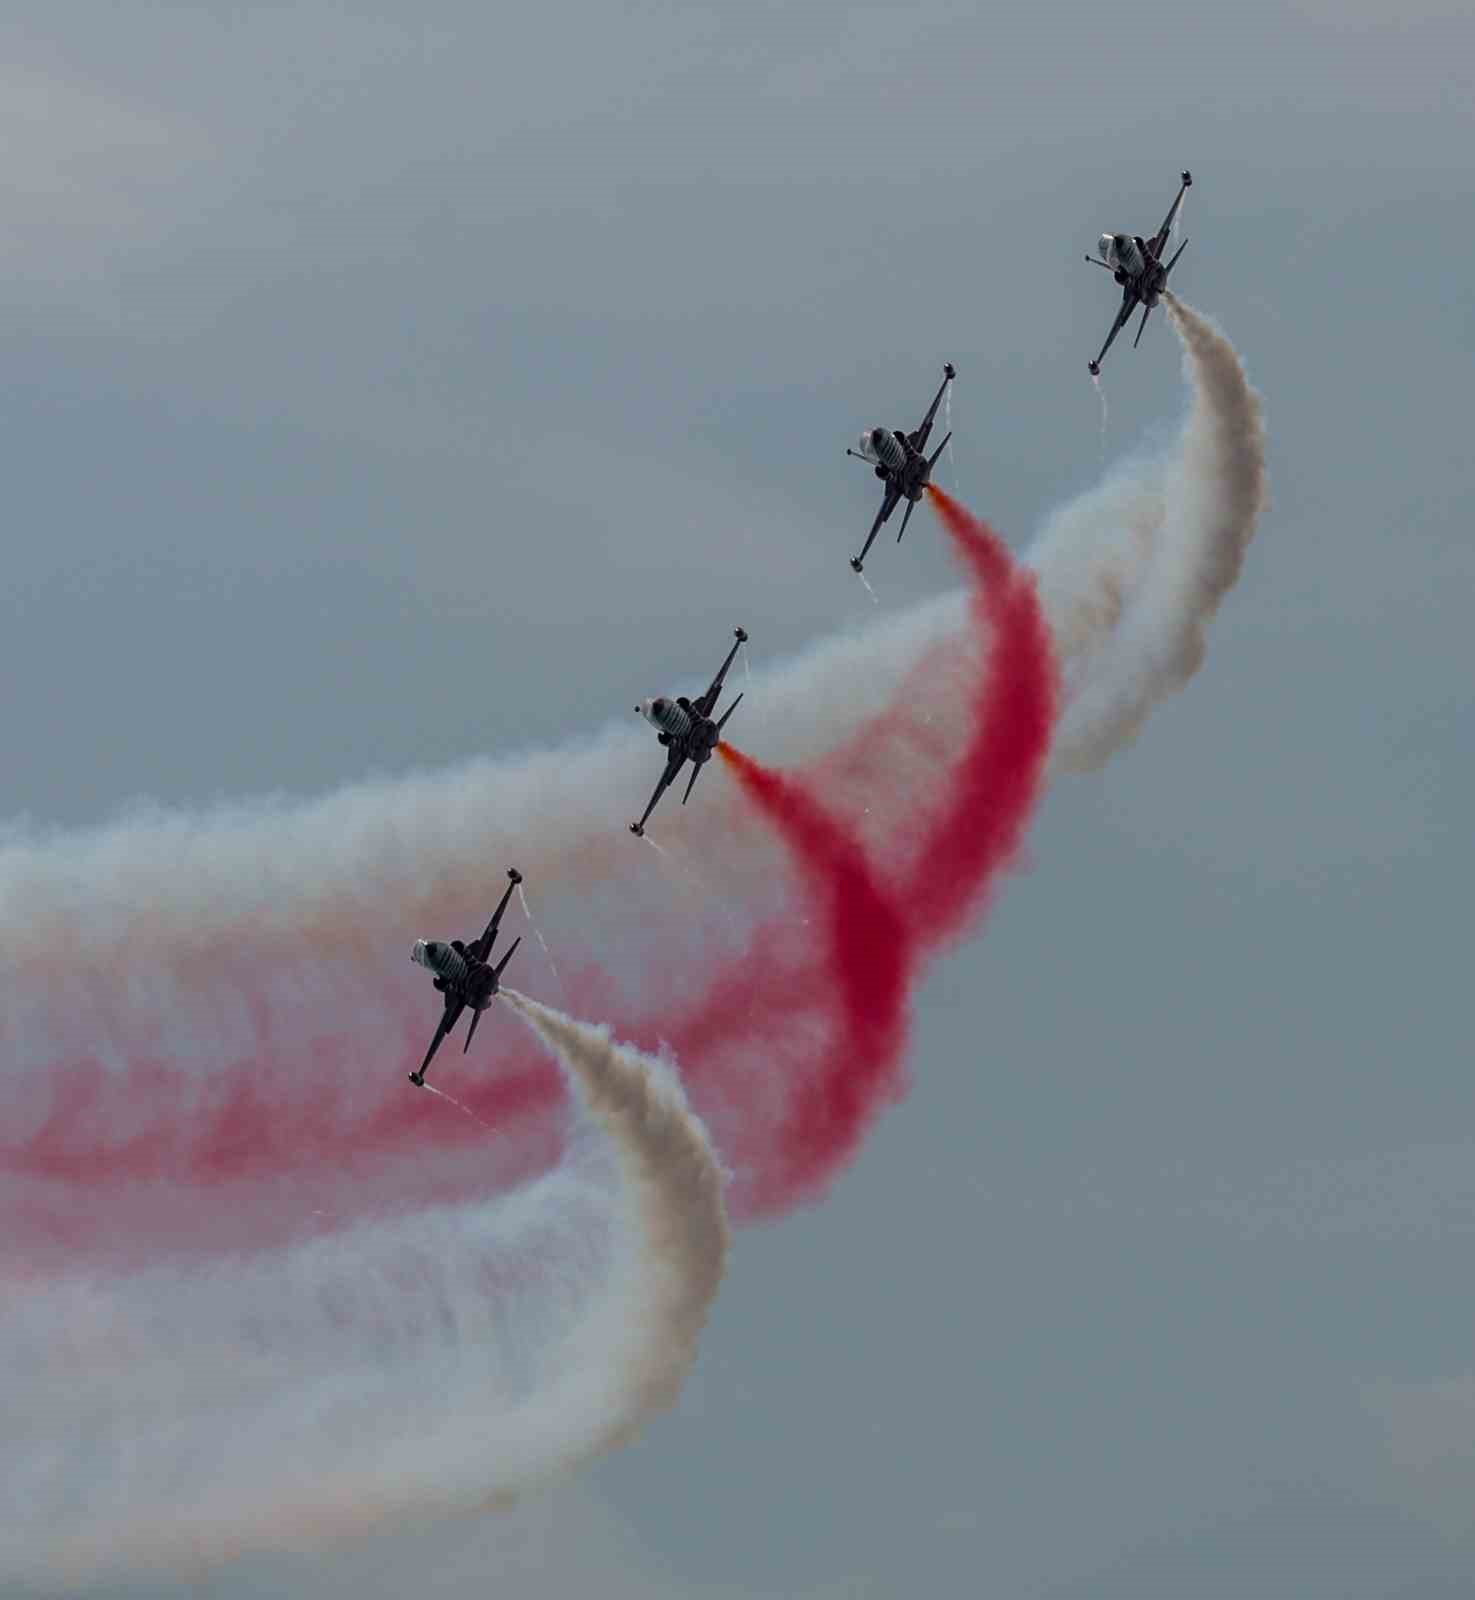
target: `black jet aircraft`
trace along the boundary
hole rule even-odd
[[[683,696],[659,697],[641,702],[634,709],[658,730],[659,743],[669,751],[665,769],[640,820],[630,825],[631,833],[643,837],[645,824],[665,791],[688,760],[694,765],[682,802],[684,806],[704,765],[708,762],[719,741],[724,726],[743,697],[740,692],[718,722],[712,718],[727,673],[748,635],[741,626],[734,630],[736,642],[706,692],[695,701]]]
[[[939,405],[948,385],[956,376],[952,363],[944,363],[945,378],[918,428],[910,434],[878,427],[867,430],[860,437],[859,450],[847,450],[846,454],[869,464],[885,485],[883,501],[860,555],[850,560],[856,574],[862,573],[864,559],[878,533],[903,498],[909,501],[896,542],[901,541],[914,506],[921,500],[933,469],[951,437],[950,432],[929,459],[924,453]]]
[[[409,1074],[409,1080],[418,1087],[425,1086],[425,1073],[443,1040],[452,1030],[464,1010],[469,1007],[473,1013],[463,1053],[468,1050],[481,1016],[499,990],[501,975],[521,942],[519,936],[494,968],[488,961],[502,918],[515,887],[523,881],[516,867],[507,871],[510,882],[482,936],[470,943],[416,940],[411,960],[435,974],[434,988],[445,996],[443,1013],[420,1070]]]
[[[1087,365],[1092,376],[1099,375],[1101,362],[1117,335],[1126,325],[1138,305],[1143,306],[1143,315],[1134,340],[1134,349],[1139,343],[1151,310],[1158,305],[1169,275],[1186,246],[1186,239],[1167,263],[1163,264],[1162,257],[1171,229],[1187,188],[1192,185],[1192,174],[1186,170],[1181,173],[1181,188],[1159,231],[1151,240],[1119,233],[1101,235],[1098,245],[1099,257],[1085,256],[1087,262],[1111,271],[1117,284],[1123,287],[1122,304],[1098,357]]]

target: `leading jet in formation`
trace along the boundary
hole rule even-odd
[[[1158,305],[1170,273],[1188,243],[1185,239],[1166,265],[1161,260],[1169,235],[1187,189],[1193,182],[1190,171],[1181,172],[1181,187],[1160,229],[1152,239],[1118,233],[1101,235],[1098,246],[1099,258],[1087,255],[1085,261],[1112,271],[1116,283],[1124,288],[1122,304],[1098,357],[1088,364],[1092,377],[1099,375],[1101,362],[1119,332],[1124,328],[1139,305],[1143,306],[1143,316],[1133,343],[1136,349],[1151,310]]]
[[[740,626],[734,630],[736,641],[706,692],[695,701],[683,696],[659,697],[641,702],[634,709],[657,729],[659,743],[669,751],[665,769],[640,820],[630,825],[631,833],[643,838],[644,826],[665,791],[688,760],[694,767],[682,801],[685,805],[703,768],[718,744],[724,726],[743,697],[741,693],[733,700],[720,720],[712,719],[727,673],[748,635]]]
[[[482,936],[470,943],[417,940],[412,949],[412,961],[434,974],[434,988],[445,996],[443,1013],[420,1070],[409,1074],[409,1080],[418,1087],[425,1087],[425,1073],[443,1040],[452,1030],[463,1011],[469,1007],[473,1013],[462,1054],[468,1050],[481,1016],[499,990],[501,975],[521,941],[517,938],[496,966],[488,964],[491,950],[514,889],[523,879],[516,867],[507,871],[510,882]]]
[[[918,428],[910,433],[877,427],[865,431],[860,437],[858,450],[847,450],[846,455],[868,463],[885,485],[883,501],[860,555],[851,559],[850,565],[857,574],[862,573],[864,560],[876,536],[903,498],[909,502],[896,541],[901,541],[914,506],[921,500],[932,471],[951,437],[950,432],[929,458],[925,451],[938,409],[948,385],[957,375],[951,362],[944,365],[944,380]]]

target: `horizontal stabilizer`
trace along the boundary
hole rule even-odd
[[[911,515],[915,507],[916,502],[909,499],[907,505],[897,537],[897,543],[900,543],[905,532]]]
[[[521,942],[520,935],[508,949],[501,960],[493,970],[496,978],[500,980],[502,974]]]
[[[469,1051],[470,1045],[477,1029],[482,1012],[475,1009],[468,1032],[465,1044],[463,1048],[463,1056]]]
[[[720,733],[735,710],[743,697],[743,693],[739,693],[717,724],[717,730],[720,735]]]

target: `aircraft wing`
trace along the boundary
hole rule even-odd
[[[501,920],[507,908],[516,885],[521,882],[521,874],[514,869],[509,875],[510,881],[488,924],[480,937],[469,946],[467,954],[479,962],[486,962],[498,932]]]
[[[1123,302],[1098,356],[1090,365],[1093,373],[1097,372],[1101,361],[1118,335],[1128,322],[1139,301],[1139,297],[1135,285],[1130,282],[1124,291]]]
[[[1191,174],[1185,170],[1182,175],[1182,185],[1161,227],[1147,247],[1154,261],[1160,261],[1174,221],[1183,200],[1187,187],[1191,186],[1192,181]]]
[[[464,1008],[465,1002],[458,997],[447,995],[443,1014],[420,1069],[420,1073],[422,1077],[445,1038],[453,1028]]]
[[[894,511],[901,497],[900,487],[896,482],[888,481],[883,501],[860,554],[852,563],[859,571],[859,564],[863,562],[880,529]]]
[[[673,750],[667,761],[664,771],[645,810],[638,823],[631,825],[631,830],[638,835],[643,834],[645,824],[666,790],[678,774],[686,759],[685,754]]]
[[[694,708],[704,717],[710,717],[720,696],[726,675],[747,636],[743,629],[737,628],[735,632],[736,641],[705,694],[694,703]]]
[[[953,375],[950,363],[945,369],[946,375],[918,428],[909,437],[911,445],[918,451],[924,451],[933,426],[939,406]]]

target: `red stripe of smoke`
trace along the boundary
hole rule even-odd
[[[936,490],[938,512],[977,585],[970,612],[979,632],[979,670],[965,700],[962,755],[941,774],[947,790],[941,806],[920,810],[914,855],[902,880],[881,888],[862,852],[804,781],[749,767],[741,779],[789,839],[822,912],[816,940],[800,910],[755,932],[742,959],[729,964],[685,1007],[645,1017],[622,1016],[600,974],[587,972],[569,997],[581,1014],[609,1017],[622,1035],[649,1046],[668,1041],[736,1176],[732,1201],[738,1215],[774,1214],[815,1196],[853,1153],[883,1099],[896,1089],[905,1034],[906,987],[918,953],[957,933],[1016,850],[1041,785],[1054,705],[1054,669],[1032,578],[1019,572],[995,535]],[[312,1168],[364,1178],[362,1206],[372,1208],[374,1174],[388,1158],[476,1142],[475,1125],[408,1095],[366,1093],[366,1064],[346,1042],[318,1038],[307,1080],[300,1059],[253,1058],[211,1082],[154,1082],[173,1075],[163,1064],[117,1075],[79,1068],[51,1075],[53,1114],[45,1127],[0,1158],[0,1170],[84,1189],[151,1178],[191,1186],[250,1182]],[[536,1054],[524,1047],[503,1055],[497,1072],[459,1090],[472,1109],[515,1139],[546,1150],[549,1115],[559,1096],[555,1075]],[[117,1095],[133,1114],[123,1141],[109,1127]],[[907,695],[908,712],[885,712],[873,729],[919,709],[921,681]],[[402,1050],[419,1054],[418,1015],[407,1026]]]
[[[724,743],[718,750],[745,792],[788,844],[819,907],[824,934],[825,970],[819,975],[836,1005],[836,1032],[806,1089],[792,1104],[777,1154],[787,1173],[770,1175],[788,1206],[826,1184],[858,1147],[882,1097],[899,1072],[906,1029],[906,997],[912,966],[909,932],[894,903],[883,892],[861,848],[796,778],[782,776]]]
[[[852,1155],[885,1097],[899,1088],[907,989],[920,953],[959,933],[1017,851],[1042,787],[1055,709],[1056,677],[1048,631],[1032,576],[1018,568],[999,537],[950,498],[934,490],[940,515],[976,586],[970,612],[981,641],[981,669],[965,703],[966,744],[948,779],[948,799],[928,820],[913,868],[889,896],[858,846],[802,779],[777,774],[728,749],[723,752],[748,794],[781,833],[827,911],[830,938],[828,962],[815,968],[811,1004],[828,994],[837,1008],[826,1042],[793,1063],[802,1084],[756,1165],[738,1161],[740,1211],[746,1215],[782,1212],[820,1192]],[[750,1076],[762,1054],[762,1029],[781,1047],[786,1023],[774,1006],[749,1001],[743,1021],[754,1036],[736,1070]],[[690,1025],[677,1047],[701,1106],[712,1039],[707,1029]],[[727,1026],[741,1021],[730,1009],[738,989],[724,994]],[[763,984],[762,965],[744,974],[745,983]]]
[[[929,493],[976,586],[970,610],[988,644],[989,661],[975,688],[967,714],[971,737],[951,780],[947,805],[936,822],[903,896],[917,936],[931,946],[958,933],[977,910],[995,878],[1017,855],[1029,820],[1043,790],[1045,767],[1056,712],[1057,678],[1049,629],[1040,604],[1033,574],[1017,566],[997,534],[941,490],[930,485]]]

